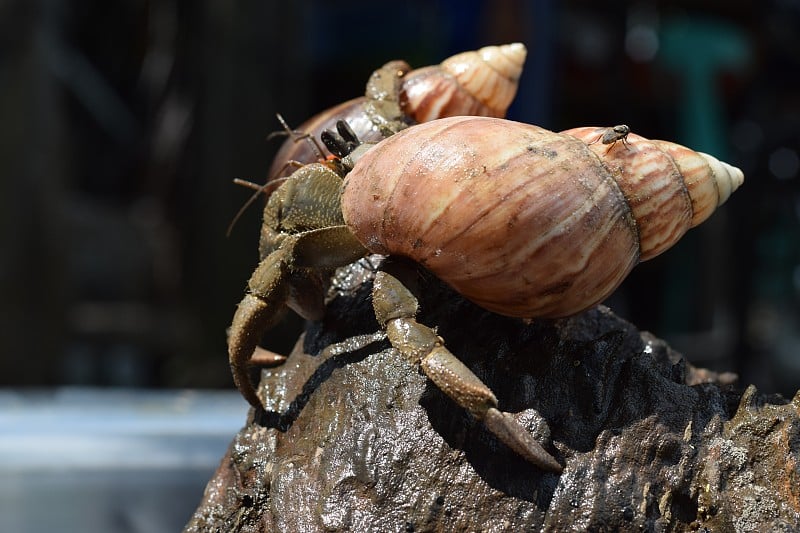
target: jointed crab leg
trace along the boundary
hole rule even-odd
[[[250,404],[257,407],[262,405],[250,376],[252,366],[250,361],[262,334],[275,322],[279,311],[287,304],[306,318],[319,319],[321,314],[322,294],[308,268],[332,268],[345,265],[363,256],[366,251],[344,226],[331,226],[284,237],[278,248],[261,261],[248,282],[248,292],[239,304],[233,319],[228,338],[229,360],[235,384]]]
[[[239,304],[233,319],[228,338],[229,360],[235,385],[250,404],[260,408],[262,404],[256,393],[256,389],[250,378],[250,366],[248,363],[260,340],[260,335],[275,322],[278,312],[289,297],[287,248],[281,247],[266,258],[259,264],[248,282],[248,292]]]
[[[387,331],[387,335],[393,347],[414,364],[418,364],[426,375],[445,393],[458,404],[465,408],[511,449],[542,469],[558,472],[563,468],[510,414],[497,409],[498,401],[490,389],[467,367],[443,346],[443,340],[430,328],[416,321],[418,302],[410,290],[391,274],[382,271],[377,273],[373,291],[373,303],[378,321]]]

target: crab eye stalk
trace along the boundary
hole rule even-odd
[[[339,134],[343,140],[347,143],[348,147],[351,151],[361,143],[357,135],[350,125],[346,120],[337,120],[336,125],[336,129]]]
[[[339,119],[336,123],[336,131],[328,130],[324,130],[320,135],[321,140],[327,149],[333,154],[341,158],[348,157],[361,143],[356,134],[347,122]]]

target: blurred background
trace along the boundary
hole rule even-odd
[[[518,95],[508,117],[559,131],[573,126],[627,124],[640,135],[678,141],[743,168],[747,182],[728,204],[667,254],[640,266],[608,303],[619,315],[667,340],[695,365],[739,373],[742,382],[792,397],[800,381],[800,0],[733,2],[711,0],[606,2],[545,0],[492,2],[475,0],[375,2],[172,0],[0,0],[0,339],[0,384],[16,395],[3,404],[8,409],[25,409],[25,391],[71,387],[154,389],[222,389],[236,397],[229,425],[220,430],[220,456],[247,410],[232,390],[225,349],[225,330],[256,261],[260,208],[249,209],[226,238],[226,227],[252,191],[231,184],[235,177],[262,183],[279,142],[265,139],[280,126],[274,116],[279,111],[293,127],[329,106],[362,94],[369,73],[389,59],[404,58],[414,67],[437,63],[451,54],[489,44],[523,41],[530,50]],[[272,349],[288,351],[303,324],[292,318],[270,337]],[[0,438],[9,438],[11,417],[0,428]],[[127,521],[120,531],[139,531]],[[205,483],[194,487],[197,502]]]

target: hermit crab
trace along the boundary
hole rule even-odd
[[[526,47],[520,42],[502,45],[484,47],[478,50],[463,52],[450,57],[440,64],[412,70],[406,62],[401,60],[390,61],[371,75],[367,83],[364,96],[353,99],[321,112],[298,127],[303,138],[317,139],[323,131],[334,128],[337,121],[345,120],[362,142],[376,142],[410,125],[452,116],[469,115],[503,117],[515,96],[527,53]],[[319,157],[311,143],[286,142],[275,156],[269,173],[270,177],[278,177],[286,170],[289,160],[308,164]]]
[[[229,336],[230,363],[237,387],[252,405],[261,406],[247,364],[261,336],[285,304],[308,318],[318,318],[322,310],[322,288],[328,271],[372,253],[405,257],[425,268],[473,302],[495,313],[518,318],[560,317],[578,313],[606,298],[638,262],[654,257],[674,244],[687,230],[707,218],[744,180],[741,171],[708,155],[669,142],[649,140],[627,131],[625,140],[610,147],[596,141],[606,128],[582,128],[556,133],[531,125],[488,117],[452,117],[412,126],[373,146],[364,143],[344,158],[345,175],[322,163],[311,163],[294,172],[267,200],[261,237],[261,260],[236,311]],[[509,413],[501,412],[494,393],[449,351],[434,329],[417,321],[418,302],[406,281],[411,274],[402,267],[381,270],[375,276],[372,299],[376,317],[392,346],[513,450],[543,469],[560,472],[561,466]],[[339,124],[344,141],[352,140],[346,125]]]

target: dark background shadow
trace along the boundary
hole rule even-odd
[[[231,387],[225,352],[225,330],[257,259],[258,208],[250,208],[228,239],[224,229],[251,192],[230,184],[234,176],[262,182],[277,144],[264,139],[277,128],[276,111],[294,126],[326,107],[361,94],[369,73],[389,59],[404,58],[415,67],[437,63],[451,54],[489,44],[523,41],[530,51],[520,90],[508,117],[558,130],[581,125],[628,124],[641,135],[679,141],[742,167],[748,180],[727,206],[662,257],[640,266],[608,304],[620,315],[666,339],[697,365],[739,372],[744,382],[790,395],[800,386],[800,299],[800,140],[800,4],[789,2],[661,2],[449,1],[378,4],[374,2],[182,1],[11,0],[0,5],[0,116],[3,120],[0,147],[0,331],[4,344],[0,367],[1,384],[14,386],[79,385],[169,387]],[[302,324],[294,318],[270,335],[271,348],[288,352]]]

